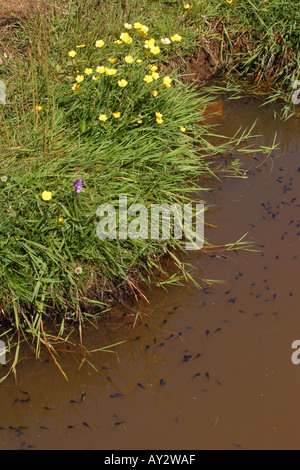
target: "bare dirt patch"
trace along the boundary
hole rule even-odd
[[[20,21],[24,20],[38,10],[45,9],[46,5],[46,0],[0,0],[0,40],[6,40],[9,35],[9,32],[20,24]]]
[[[5,22],[10,19],[21,16],[25,16],[31,11],[33,11],[40,7],[42,2],[39,0],[1,0],[0,9],[0,23]]]

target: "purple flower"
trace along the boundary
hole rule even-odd
[[[73,183],[73,188],[74,188],[77,194],[79,194],[82,190],[82,180],[81,178],[77,180]]]

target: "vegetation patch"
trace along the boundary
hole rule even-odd
[[[13,16],[0,47],[0,76],[6,86],[6,104],[0,107],[0,287],[1,324],[36,346],[37,353],[42,343],[49,347],[53,336],[47,334],[46,322],[54,319],[59,325],[57,333],[61,339],[69,332],[65,325],[70,319],[78,324],[80,335],[85,320],[91,321],[106,310],[108,300],[120,296],[120,292],[143,295],[138,283],[150,282],[153,274],[174,283],[192,276],[176,254],[184,249],[184,241],[171,236],[169,240],[153,239],[102,240],[97,235],[97,207],[107,202],[118,211],[119,197],[126,196],[129,204],[139,203],[149,208],[154,204],[184,204],[192,201],[191,193],[200,193],[203,201],[211,180],[221,175],[245,176],[237,160],[224,167],[223,157],[235,147],[244,152],[249,130],[215,147],[209,142],[213,131],[205,121],[207,106],[215,97],[207,87],[197,89],[186,72],[197,73],[199,82],[223,71],[254,76],[256,85],[263,78],[275,88],[278,96],[288,97],[287,83],[296,77],[299,66],[297,45],[298,29],[287,1],[276,2],[220,1],[184,3],[177,1],[77,1],[47,4],[47,11],[30,12],[24,21]],[[165,272],[163,261],[166,256],[172,259],[176,268],[172,274]],[[270,25],[272,9],[277,24]]]

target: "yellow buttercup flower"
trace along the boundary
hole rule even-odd
[[[104,122],[108,119],[106,115],[104,114],[100,114],[99,118],[98,119],[103,122]]]
[[[116,64],[117,58],[113,57],[112,57],[108,59],[110,63],[114,64],[115,62]]]
[[[122,79],[118,81],[118,85],[121,87],[126,87],[128,83],[128,81],[124,79]]]
[[[167,45],[171,43],[171,40],[168,38],[162,38],[161,41],[162,44]]]
[[[152,94],[155,98],[158,94],[158,91],[156,90],[155,89],[152,93]]]
[[[136,123],[141,124],[143,122],[142,119],[140,119],[136,121],[138,122]]]
[[[166,88],[172,87],[171,86],[172,79],[169,76],[165,76],[163,79],[163,83]]]
[[[155,112],[156,118],[162,119],[161,118],[163,117],[162,113],[158,112]]]
[[[42,110],[42,106],[41,105],[37,105],[35,108],[37,112],[38,110],[38,112]]]
[[[132,24],[126,23],[125,22],[124,27],[129,30],[130,29],[132,29]]]
[[[139,33],[141,37],[145,38],[147,37],[149,28],[145,25],[142,25],[139,29]]]
[[[148,49],[149,47],[149,49],[155,46],[155,39],[153,38],[150,39],[145,41],[145,43],[144,47]]]
[[[59,217],[58,222],[60,223],[64,223],[64,219],[61,217]]]
[[[159,46],[155,46],[150,48],[150,52],[155,55],[159,53],[161,50]]]
[[[135,22],[137,23],[134,23],[134,28],[136,29],[140,29],[142,26],[143,25],[139,22]]]
[[[114,43],[120,45],[122,44],[122,42],[119,38],[118,40],[115,40]]]
[[[73,85],[72,88],[73,92],[78,92],[80,88],[80,85],[77,83]]]
[[[114,118],[120,118],[121,114],[120,112],[114,112],[113,115]]]
[[[81,83],[80,82],[84,81],[84,75],[77,75],[76,78],[77,83]]]
[[[176,34],[171,37],[171,41],[174,42],[179,41],[179,43],[182,39],[182,37],[180,35]]]
[[[100,74],[101,74],[105,73],[106,69],[106,67],[102,66],[97,66],[96,71]]]
[[[154,80],[157,80],[159,77],[159,73],[155,72],[152,72],[152,76]]]
[[[187,9],[191,8],[191,5],[187,3],[185,5],[184,3],[184,8]]]
[[[159,124],[162,124],[163,123],[163,119],[161,118],[156,118],[156,122]]]
[[[132,42],[132,38],[126,31],[125,33],[121,33],[120,38],[121,40],[127,44],[131,44]]]
[[[138,63],[142,63],[144,61],[141,59],[136,59],[137,64]]]
[[[74,50],[70,50],[72,51],[69,51],[68,55],[73,58],[74,57],[76,56],[77,52]]]
[[[124,59],[126,63],[131,64],[134,60],[134,58],[130,55],[127,56],[126,55]]]
[[[226,0],[228,4],[231,4],[233,1],[234,0]]]
[[[42,199],[45,201],[50,201],[52,198],[52,192],[48,191],[43,191],[42,194]]]
[[[186,128],[182,126],[180,129],[180,131],[184,133],[185,131],[186,133]]]
[[[153,77],[150,75],[145,75],[143,79],[145,82],[150,83],[153,81]]]
[[[159,68],[155,65],[149,65],[149,67],[152,72],[156,72],[158,69]]]
[[[95,44],[95,47],[100,48],[102,48],[104,46],[105,42],[101,39],[99,40],[97,40]]]
[[[108,75],[116,75],[117,71],[117,69],[110,69],[106,67],[105,69],[105,73]]]
[[[81,44],[83,45],[77,45],[76,48],[84,48],[85,46],[85,44]]]
[[[91,68],[86,68],[84,71],[85,74],[88,75],[92,74],[93,73],[93,69]]]

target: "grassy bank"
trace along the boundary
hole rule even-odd
[[[187,83],[185,60],[214,46],[215,64],[211,72],[234,70],[239,73],[265,73],[267,79],[287,61],[288,66],[280,78],[280,95],[286,96],[285,82],[296,77],[298,53],[293,42],[294,28],[289,24],[291,40],[268,67],[262,60],[263,56],[276,57],[273,41],[278,27],[285,23],[286,16],[271,28],[268,8],[283,7],[287,2],[271,2],[258,9],[259,2],[232,2],[220,1],[184,3],[175,1],[79,1],[73,2],[46,3],[45,10],[21,20],[15,17],[6,24],[1,46],[5,53],[0,66],[1,78],[7,85],[6,105],[0,107],[0,212],[0,301],[1,323],[36,344],[38,352],[42,343],[49,345],[46,323],[54,318],[60,326],[59,335],[64,337],[67,318],[77,320],[81,333],[83,322],[101,314],[109,298],[120,296],[122,291],[140,296],[139,281],[149,281],[153,274],[166,276],[162,262],[165,255],[172,257],[181,275],[190,276],[175,254],[184,247],[180,240],[101,240],[96,236],[97,207],[107,202],[118,209],[119,196],[128,196],[128,205],[139,203],[151,208],[152,204],[191,202],[190,192],[200,192],[205,201],[206,182],[222,173],[240,177],[242,173],[237,162],[225,168],[220,157],[241,144],[241,136],[214,148],[209,142],[211,130],[205,123],[205,108],[213,97]],[[241,46],[239,55],[233,52],[239,36]],[[285,11],[291,13],[289,9],[279,8],[278,15]],[[168,282],[174,282],[179,278],[177,273]],[[250,50],[241,52],[247,43]]]

